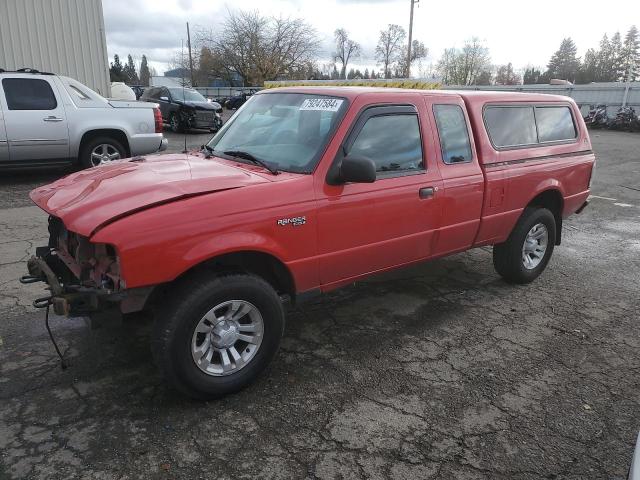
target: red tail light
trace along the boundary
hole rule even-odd
[[[155,129],[155,133],[162,133],[163,131],[163,122],[161,112],[159,108],[154,108],[153,111],[154,111]]]

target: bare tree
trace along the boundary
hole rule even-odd
[[[411,67],[415,62],[419,63],[428,56],[429,49],[425,47],[424,43],[418,40],[412,40],[411,57]],[[406,57],[402,56],[398,61],[397,71],[401,72],[405,72],[409,71],[406,66],[407,61]],[[403,47],[406,52],[407,46]]]
[[[389,24],[387,30],[381,31],[378,43],[376,49],[376,58],[379,64],[383,66],[384,78],[391,78],[391,70],[393,66],[402,61],[402,57],[405,51],[404,44],[406,33],[404,29],[399,25]]]
[[[445,50],[438,64],[437,68],[445,84],[458,85],[473,85],[479,83],[486,83],[491,76],[491,64],[488,48],[477,38],[474,37],[466,41],[462,49],[451,48]]]
[[[336,47],[336,50],[334,54],[334,60],[338,61],[342,64],[341,71],[341,78],[346,78],[346,70],[350,59],[359,57],[361,53],[361,48],[360,44],[350,39],[346,30],[342,28],[335,30],[334,35]]]
[[[289,78],[294,75],[299,76],[301,71],[306,71],[315,58],[319,45],[315,29],[301,19],[265,17],[254,11],[238,11],[229,13],[218,34],[211,32],[199,32],[198,37],[200,44],[217,53],[224,68],[241,76],[247,84],[262,85],[265,80],[274,80],[278,78]]]

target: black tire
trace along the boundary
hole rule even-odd
[[[267,366],[276,354],[284,331],[284,311],[279,297],[270,284],[256,276],[243,274],[230,274],[219,276],[208,274],[198,274],[179,284],[171,293],[170,297],[162,304],[156,317],[152,346],[155,360],[169,385],[184,394],[196,399],[206,400],[215,398],[238,391],[253,382]],[[238,371],[225,376],[213,376],[202,371],[196,364],[191,354],[192,338],[196,327],[205,314],[214,307],[229,300],[244,300],[254,305],[261,314],[264,327],[261,343],[253,357]]]
[[[169,116],[169,125],[172,132],[177,133],[184,133],[185,129],[183,123],[176,112],[172,112]]]
[[[92,161],[92,152],[101,145],[107,145],[114,150],[118,152],[120,158],[127,158],[126,148],[117,140],[112,137],[104,136],[100,136],[89,140],[82,145],[79,156],[79,163],[84,168],[88,168],[99,165],[101,162]]]
[[[507,240],[503,243],[495,245],[493,249],[493,261],[495,270],[509,283],[522,284],[530,283],[538,277],[546,267],[552,255],[556,239],[556,224],[554,216],[548,209],[539,207],[527,207],[524,211]],[[523,256],[523,248],[527,235],[536,224],[542,224],[546,227],[548,236],[546,249],[540,262],[533,268],[526,268]]]

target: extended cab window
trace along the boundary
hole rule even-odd
[[[487,128],[493,144],[499,148],[532,145],[538,143],[534,112],[532,106],[490,106],[485,109],[484,116]]]
[[[441,147],[443,161],[447,164],[466,162],[472,161],[472,154],[465,116],[462,108],[458,105],[446,105],[434,105],[434,111]]]
[[[567,106],[544,106],[542,107],[536,107],[535,112],[539,138],[539,142],[549,142],[571,140],[576,139],[577,133],[570,108]]]
[[[51,86],[47,81],[40,79],[10,78],[4,78],[2,82],[9,110],[54,110],[57,106],[57,102]]]
[[[423,159],[418,117],[414,114],[394,114],[388,115],[375,116],[368,119],[358,134],[349,151],[349,155],[368,157],[374,161],[377,172],[397,172],[423,169]]]

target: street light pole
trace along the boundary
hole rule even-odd
[[[408,37],[408,47],[407,58],[406,77],[408,78],[410,77],[411,59],[412,37],[413,19],[414,5],[420,1],[418,0],[410,0],[411,5],[410,10],[409,36]]]

